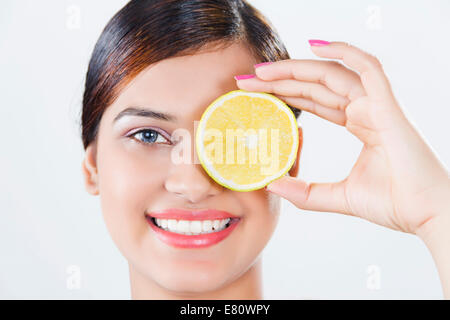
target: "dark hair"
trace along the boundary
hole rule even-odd
[[[289,59],[289,55],[275,30],[267,19],[257,10],[244,0],[132,0],[125,5],[108,23],[97,41],[90,60],[86,77],[81,120],[82,140],[85,149],[96,137],[99,124],[104,111],[117,97],[121,89],[141,71],[149,65],[171,57],[193,54],[207,45],[214,44],[225,47],[237,42],[244,43],[259,62],[274,61]],[[300,113],[300,109],[291,108],[297,118]]]

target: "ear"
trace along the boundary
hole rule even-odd
[[[299,125],[298,129],[299,139],[299,143],[297,152],[297,156],[295,161],[293,165],[289,171],[288,174],[293,177],[296,177],[298,173],[299,169],[299,161],[301,153],[301,151],[303,143],[303,131],[301,127]]]
[[[96,158],[96,149],[97,151],[96,141],[92,142],[86,149],[85,156],[82,162],[82,170],[84,177],[85,183],[85,187],[88,192],[93,195],[99,195],[98,184],[98,176]]]

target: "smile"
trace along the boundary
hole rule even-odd
[[[229,212],[214,210],[192,211],[177,209],[171,209],[160,212],[149,212],[145,216],[152,229],[160,240],[172,246],[182,248],[200,248],[210,246],[224,240],[235,228],[240,221],[240,218],[232,215]]]
[[[218,220],[196,220],[192,221],[186,220],[166,219],[154,218],[152,216],[152,222],[164,230],[181,234],[190,235],[194,235],[205,234],[214,232],[218,232],[228,227],[231,219],[230,218]]]

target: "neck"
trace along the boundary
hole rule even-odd
[[[131,298],[135,300],[167,300],[190,299],[194,300],[198,299],[209,300],[227,300],[231,299],[244,300],[259,300],[263,299],[262,294],[262,262],[260,257],[244,274],[233,282],[221,288],[212,291],[200,293],[193,295],[174,292],[160,286],[151,279],[146,277],[129,265],[131,293]]]

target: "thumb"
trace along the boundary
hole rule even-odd
[[[266,190],[267,190],[284,198],[292,203],[297,207],[301,209],[315,211],[334,212],[346,214],[350,214],[350,212],[347,205],[344,188],[344,181],[333,183],[308,183],[297,178],[285,176],[267,185]]]

